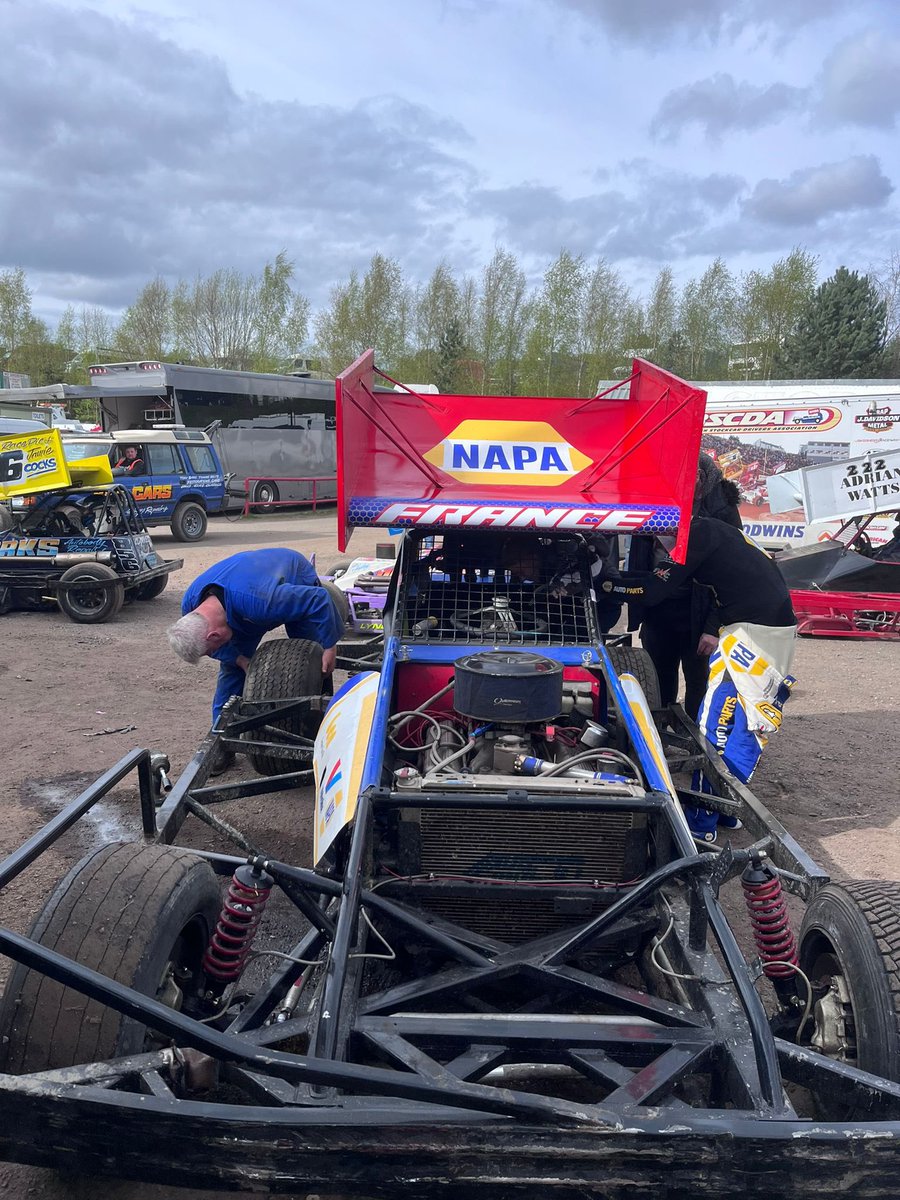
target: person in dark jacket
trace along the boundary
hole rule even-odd
[[[321,583],[312,564],[301,553],[284,547],[240,552],[213,565],[190,584],[183,598],[181,618],[167,632],[172,649],[187,662],[196,663],[206,655],[221,663],[212,708],[214,725],[225,703],[233,694],[242,695],[246,669],[264,634],[283,625],[289,637],[317,641],[323,648],[323,674],[334,671],[335,647],[343,631],[343,621],[327,589]]]
[[[775,562],[739,530],[718,520],[697,516],[692,519],[685,563],[679,564],[670,560],[648,573],[623,572],[618,579],[606,578],[601,581],[601,588],[608,595],[652,607],[670,598],[685,582],[694,581],[712,589],[718,605],[717,616],[720,626],[738,623],[777,627],[795,626],[796,622],[787,585]]]
[[[680,668],[685,680],[685,711],[695,721],[707,687],[709,659],[717,644],[717,632],[720,624],[714,592],[694,580],[685,580],[654,606],[629,603],[629,630],[640,628],[641,640],[655,666],[659,680],[662,706],[668,706],[677,700]],[[722,521],[738,529],[743,528],[739,511],[740,491],[733,482],[725,480],[715,461],[708,454],[700,453],[693,514]],[[649,572],[671,561],[661,545],[644,538],[634,538],[628,563],[629,571]]]

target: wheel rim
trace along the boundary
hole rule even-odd
[[[68,601],[71,607],[85,614],[94,614],[102,609],[106,601],[107,589],[86,583],[69,589],[68,596]]]
[[[183,515],[182,524],[182,529],[186,536],[191,537],[198,537],[202,532],[203,525],[201,513],[193,510],[190,510]]]

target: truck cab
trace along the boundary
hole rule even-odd
[[[200,540],[206,534],[208,514],[222,511],[226,503],[226,481],[221,462],[209,436],[200,430],[177,428],[119,430],[110,434],[64,435],[64,446],[67,459],[71,462],[104,452],[108,454],[115,478],[130,491],[147,525],[169,524],[175,540],[187,542]]]

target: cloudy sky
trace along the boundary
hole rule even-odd
[[[25,267],[39,314],[53,322],[66,303],[101,305],[116,313],[157,273],[175,280],[229,266],[255,272],[283,248],[297,264],[296,285],[316,303],[377,251],[397,257],[411,279],[426,278],[442,257],[459,271],[479,271],[497,244],[515,251],[536,277],[561,248],[612,261],[641,291],[667,262],[683,282],[721,254],[735,271],[767,266],[798,244],[819,254],[823,277],[841,263],[864,268],[900,248],[898,120],[900,113],[900,0],[492,0],[26,0],[0,0],[0,268]]]

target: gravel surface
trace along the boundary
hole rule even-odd
[[[184,557],[185,563],[159,599],[127,605],[113,622],[95,627],[74,625],[59,613],[12,613],[2,618],[7,650],[0,665],[5,743],[3,852],[13,850],[89,782],[136,745],[166,751],[175,777],[183,769],[209,726],[209,708],[217,667],[210,659],[192,668],[169,651],[164,631],[180,614],[180,598],[187,584],[211,563],[240,549],[284,545],[315,555],[321,571],[338,559],[333,510],[319,514],[285,514],[211,523],[208,536],[196,546],[179,545],[162,529],[153,538],[165,557]],[[805,639],[799,644],[794,670],[799,682],[787,707],[784,727],[767,748],[752,787],[806,849],[833,877],[900,878],[900,643]],[[140,836],[134,785],[122,786],[0,895],[0,919],[22,933],[60,875],[89,849],[106,841]],[[241,802],[229,808],[228,817],[274,856],[308,863],[310,794],[302,793]],[[65,1178],[50,1172],[0,1163],[0,1194],[44,1200],[86,1200],[101,1193],[110,1200],[159,1200],[173,1195],[200,1200],[220,1194],[206,1191],[174,1193],[166,1188]],[[355,533],[351,551],[370,554],[385,534],[365,530]],[[303,830],[286,841],[284,831]],[[9,963],[0,958],[3,978]]]

